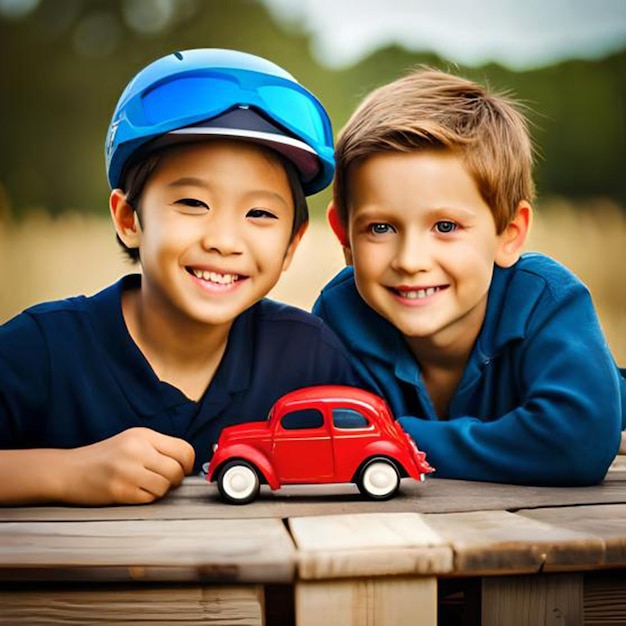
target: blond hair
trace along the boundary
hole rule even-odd
[[[354,112],[339,135],[335,150],[336,170],[334,201],[341,222],[346,226],[348,219],[349,168],[375,154],[386,152],[408,152],[437,149],[451,151],[459,155],[493,214],[498,233],[502,232],[515,215],[518,204],[523,200],[533,202],[535,190],[532,177],[533,149],[526,118],[522,112],[522,105],[505,93],[492,93],[479,84],[435,69],[422,67],[371,92]]]

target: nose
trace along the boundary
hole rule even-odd
[[[416,274],[420,272],[428,271],[432,265],[432,252],[431,243],[427,234],[421,234],[414,232],[405,232],[398,238],[398,242],[395,254],[391,264],[394,270],[400,273],[409,274]]]
[[[204,250],[211,252],[215,252],[222,256],[234,255],[242,253],[242,245],[241,230],[234,216],[228,212],[215,211],[206,225],[202,237],[201,243]]]

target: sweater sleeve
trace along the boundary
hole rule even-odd
[[[34,318],[29,313],[22,313],[0,327],[0,448],[4,449],[30,446],[30,434],[34,427],[35,422],[41,415],[48,402],[50,371],[49,357],[44,336]]]
[[[517,348],[519,355],[516,374],[521,395],[519,405],[505,415],[494,415],[487,421],[468,415],[444,421],[431,421],[405,416],[399,419],[402,426],[426,452],[439,477],[513,483],[566,486],[594,484],[602,480],[618,449],[624,409],[621,405],[619,373],[608,350],[588,292],[582,287],[556,299],[549,293],[543,294],[523,341]]]

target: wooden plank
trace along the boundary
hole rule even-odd
[[[451,545],[454,553],[454,575],[464,575],[537,572],[546,567],[561,568],[581,568],[598,566],[604,560],[604,544],[600,539],[587,533],[570,530],[504,511],[481,511],[463,513],[423,515],[428,525]]]
[[[482,582],[482,626],[583,626],[583,577],[581,573],[547,575],[492,577],[484,578]]]
[[[0,591],[0,624],[27,624],[31,626],[48,626],[52,624],[123,624],[129,626],[140,623],[157,625],[170,624],[229,626],[235,624],[243,626],[262,626],[264,622],[264,605],[263,588],[258,586],[199,587],[179,586],[175,587],[160,586],[147,588],[143,587],[98,589],[87,587],[78,590],[74,589],[42,588],[35,590],[16,589],[9,591]]]
[[[603,542],[605,547],[603,564],[609,567],[621,565],[626,565],[626,505],[598,505],[594,506],[582,506],[567,508],[544,508],[518,511],[519,515],[535,520],[554,525],[567,530],[584,533],[597,538]]]
[[[437,626],[437,592],[436,579],[432,577],[381,577],[355,580],[313,581],[301,581],[296,584],[296,625],[301,626],[354,626],[362,624],[369,626]]]
[[[584,576],[584,626],[616,626],[626,624],[626,571],[614,571],[587,572]]]
[[[291,581],[295,572],[295,550],[286,528],[279,520],[143,520],[145,521],[0,523],[0,577],[11,580],[22,579],[77,579],[105,577],[109,580],[180,580],[263,582],[278,582]]]
[[[423,483],[404,479],[399,495],[390,501],[380,502],[368,500],[361,496],[353,485],[307,486],[287,487],[273,494],[268,488],[262,488],[260,500],[246,506],[232,506],[220,502],[215,487],[199,477],[186,478],[183,485],[158,502],[142,506],[92,507],[28,507],[0,508],[0,521],[80,521],[151,519],[252,519],[269,518],[284,519],[297,516],[398,512],[439,513],[487,510],[515,510],[522,508],[620,503],[626,505],[626,472],[622,472],[623,479],[606,481],[599,485],[581,488],[561,488],[522,486],[429,478]]]
[[[424,523],[421,515],[410,513],[390,513],[386,514],[371,514],[304,517],[288,519],[289,528],[297,547],[298,575],[300,579],[320,579],[384,575],[444,573],[452,570],[452,552],[443,540]]]

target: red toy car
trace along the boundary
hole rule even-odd
[[[285,395],[274,404],[266,422],[255,422],[226,427],[221,434],[208,469],[207,481],[216,482],[221,497],[226,503],[245,504],[257,498],[261,483],[267,483],[274,490],[288,484],[334,483],[355,482],[361,493],[373,499],[384,500],[393,497],[399,488],[401,476],[421,480],[434,469],[425,461],[425,455],[395,421],[386,402],[374,394],[357,388],[341,386],[318,386],[300,389]]]

